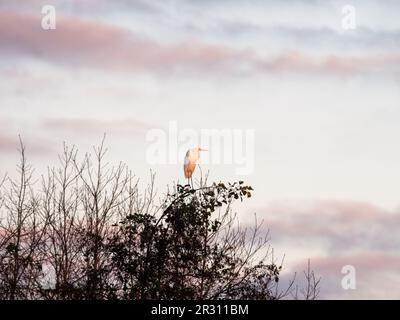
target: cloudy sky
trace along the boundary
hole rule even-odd
[[[110,162],[125,161],[145,183],[151,169],[157,173],[157,187],[161,193],[174,181],[183,181],[181,165],[174,163],[150,163],[146,155],[149,149],[148,133],[157,128],[167,133],[171,122],[177,123],[178,131],[192,129],[199,133],[203,130],[254,130],[254,152],[250,148],[247,160],[254,161],[254,168],[246,176],[238,176],[236,161],[204,162],[202,168],[210,171],[211,180],[231,181],[241,179],[255,187],[254,197],[238,210],[244,223],[251,222],[254,211],[265,221],[265,232],[269,231],[276,254],[286,254],[286,271],[302,271],[309,257],[315,271],[322,276],[321,298],[400,298],[400,238],[398,231],[400,220],[400,21],[400,2],[394,0],[380,1],[242,1],[236,0],[204,1],[46,0],[0,1],[0,175],[13,172],[17,158],[18,134],[22,135],[27,147],[30,160],[40,173],[47,165],[55,164],[63,141],[77,145],[83,153],[99,142],[106,132]],[[341,268],[352,264],[356,270],[357,290],[343,290]],[[53,5],[56,10],[56,30],[42,30],[42,5]],[[343,28],[343,7],[348,4],[354,6],[356,29]],[[215,154],[225,147],[209,144],[210,154]]]

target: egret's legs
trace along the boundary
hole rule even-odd
[[[202,187],[203,183],[203,177],[201,168],[200,164],[197,164],[198,168],[199,166],[200,176],[200,189]]]

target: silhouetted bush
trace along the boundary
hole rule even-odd
[[[106,151],[103,144],[95,150],[94,157],[86,154],[82,161],[77,161],[77,149],[64,146],[58,168],[49,169],[39,182],[33,181],[33,169],[27,164],[24,147],[21,142],[21,162],[18,167],[18,179],[5,178],[0,184],[0,299],[278,299],[286,297],[298,297],[298,291],[293,278],[282,291],[279,287],[282,266],[274,261],[268,239],[259,233],[261,224],[255,223],[254,228],[242,228],[231,208],[235,201],[241,201],[251,196],[252,188],[241,181],[230,184],[201,182],[196,188],[186,185],[178,185],[158,203],[154,188],[154,174],[148,187],[142,195],[138,189],[138,181],[123,163],[113,168],[103,162]],[[313,299],[317,297],[319,281],[309,269],[306,275],[307,284],[303,292],[305,299]]]

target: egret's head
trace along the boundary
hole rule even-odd
[[[197,161],[200,157],[200,152],[203,151],[207,151],[209,150],[205,149],[199,147],[195,147],[193,148],[188,150],[187,155],[185,156],[189,157],[195,161]]]

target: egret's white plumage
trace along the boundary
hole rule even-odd
[[[195,148],[189,149],[186,154],[184,161],[184,172],[185,178],[189,179],[192,178],[192,175],[194,171],[198,160],[200,156],[200,151],[208,151],[199,147]]]

